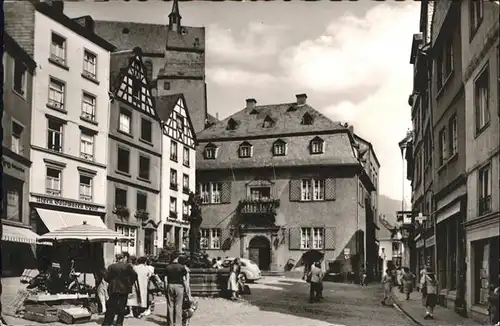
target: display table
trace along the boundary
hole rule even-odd
[[[32,295],[27,296],[26,301],[34,303],[54,303],[58,301],[72,301],[85,300],[90,298],[91,297],[87,294],[32,294]]]

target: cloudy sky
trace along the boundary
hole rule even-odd
[[[411,125],[410,110],[407,101],[412,89],[412,68],[409,62],[412,34],[418,31],[419,9],[418,2],[383,2],[363,0],[355,2],[333,2],[329,1],[307,2],[300,1],[284,2],[215,2],[203,1],[179,2],[183,25],[206,27],[207,47],[206,68],[209,112],[222,118],[242,109],[246,98],[255,98],[259,104],[294,102],[296,93],[308,93],[308,103],[334,120],[352,123],[356,133],[371,142],[381,163],[380,188],[381,193],[400,200],[402,196],[402,161],[398,143]],[[114,0],[103,3],[88,1],[65,2],[65,13],[71,17],[90,15],[95,19],[143,22],[167,24],[172,2],[152,0],[146,2]],[[406,183],[404,191],[409,203],[410,186]]]

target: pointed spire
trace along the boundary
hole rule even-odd
[[[179,32],[180,31],[181,23],[181,18],[182,18],[180,14],[178,0],[173,0],[173,3],[171,12],[169,15],[169,29]]]

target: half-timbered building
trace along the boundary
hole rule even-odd
[[[293,269],[306,251],[314,249],[323,252],[325,256],[325,268],[338,272],[358,271],[366,262],[366,246],[373,246],[375,239],[365,238],[366,222],[364,207],[366,203],[360,194],[374,191],[374,186],[358,158],[358,147],[351,130],[337,122],[332,121],[306,103],[307,95],[297,95],[296,102],[257,106],[255,99],[249,99],[245,108],[197,134],[197,181],[203,204],[202,209],[201,247],[212,257],[222,256],[245,257],[257,263],[262,270],[285,271]]]
[[[173,244],[180,250],[188,247],[188,238],[190,208],[188,202],[190,191],[195,192],[195,157],[195,131],[186,104],[186,100],[182,94],[175,94],[156,98],[156,108],[161,121],[163,135],[162,144],[163,149],[161,191],[161,217],[158,229],[158,247],[163,247],[168,244]]]
[[[106,259],[112,258],[114,253],[127,252],[134,255],[155,254],[156,236],[156,229],[159,223],[160,205],[161,155],[161,130],[158,116],[155,110],[155,102],[150,91],[140,48],[134,48],[133,50],[119,52],[111,55],[111,90],[113,98],[110,107],[109,148],[108,161],[108,194],[107,205],[108,209],[107,222],[108,227],[128,236],[130,241],[117,243],[106,250]]]

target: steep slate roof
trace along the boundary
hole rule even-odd
[[[284,104],[279,104],[255,106],[255,108],[246,108],[232,115],[210,127],[199,132],[197,136],[199,141],[221,138],[229,138],[253,136],[274,135],[305,132],[317,132],[346,129],[340,123],[334,122],[326,117],[318,111],[306,104],[302,105],[298,105],[295,103],[286,103]],[[315,119],[312,125],[301,125],[302,116],[307,112]],[[262,128],[264,121],[267,116],[271,117],[276,124],[270,128]],[[240,123],[235,130],[227,130],[227,123],[231,118]],[[295,106],[296,110],[288,112],[287,111],[291,106]],[[250,114],[254,109],[258,111],[258,114]]]
[[[198,169],[209,170],[232,168],[230,169],[243,168],[304,166],[331,165],[359,165],[352,148],[352,140],[349,130],[337,122],[332,121],[307,104],[285,103],[286,104],[263,105],[252,108],[245,108],[197,134],[198,142],[197,156],[196,160]],[[325,141],[325,152],[320,155],[310,155],[308,143],[317,136]],[[278,138],[288,143],[287,156],[273,156],[272,145]],[[245,140],[251,143],[253,147],[253,155],[249,158],[239,158],[237,154],[239,145]],[[218,147],[216,159],[204,159],[204,147],[211,143]],[[313,118],[313,123],[309,125],[300,124],[305,113],[309,113]],[[274,122],[274,126],[267,128],[263,127],[264,120],[269,116]],[[231,118],[237,122],[236,130],[228,130],[227,126]],[[255,109],[258,114],[251,114]],[[295,108],[290,111],[290,107]]]
[[[382,240],[392,240],[392,231],[394,228],[388,221],[382,218],[379,218],[379,221],[381,226],[379,230],[377,232],[377,238],[379,241]]]
[[[3,6],[5,19],[4,24],[4,31],[10,35],[24,50],[32,59],[34,55],[34,25],[35,7],[31,1],[4,1]]]
[[[117,53],[111,53],[110,60],[110,89],[113,93],[120,85],[119,84],[120,80],[119,79],[120,74],[126,70],[129,64],[129,60],[134,57],[134,53],[132,48],[126,51],[122,51]]]
[[[94,29],[95,33],[115,45],[119,51],[136,47],[140,47],[145,54],[152,53],[164,53],[167,46],[175,48],[185,48],[194,49],[195,38],[198,38],[199,45],[196,49],[204,50],[205,46],[204,27],[197,27],[181,26],[187,33],[179,33],[170,30],[167,25],[128,22],[106,21],[94,21]],[[128,29],[128,33],[123,32]]]
[[[180,99],[183,95],[181,94],[171,94],[173,95],[168,95],[157,97],[155,99],[156,106],[156,110],[161,121],[165,122],[169,119],[171,114],[174,110],[176,104],[177,104],[179,97]]]

